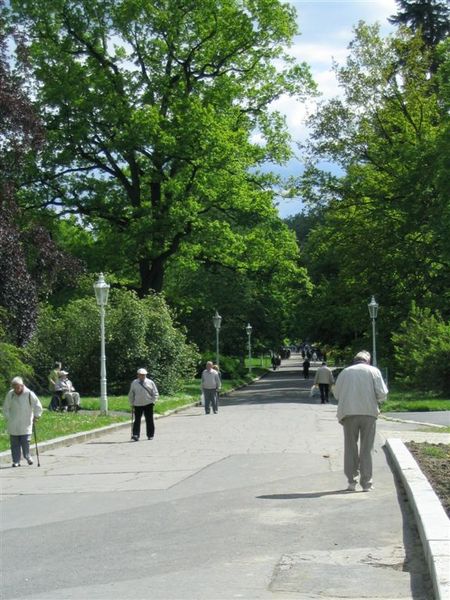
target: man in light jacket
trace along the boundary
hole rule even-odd
[[[146,424],[146,431],[148,440],[153,440],[155,431],[153,412],[154,405],[159,396],[158,390],[156,384],[151,379],[147,378],[147,371],[143,368],[137,369],[137,378],[131,384],[128,396],[130,404],[133,408],[134,412],[134,419],[132,433],[132,441],[139,441],[142,415],[144,413]]]
[[[7,429],[10,436],[10,440],[12,459],[12,467],[20,467],[21,453],[30,466],[33,462],[30,454],[30,442],[33,425],[33,422],[41,416],[43,409],[38,397],[24,385],[22,377],[14,377],[11,382],[12,388],[6,395],[3,407],[3,413],[7,423]]]
[[[201,380],[202,394],[203,392],[205,407],[205,414],[210,414],[210,405],[212,404],[214,414],[218,413],[218,393],[221,387],[221,380],[217,371],[213,367],[213,362],[208,361],[205,368],[202,373]]]
[[[357,483],[356,477],[360,472],[360,481],[363,491],[367,492],[373,489],[372,478],[372,454],[376,429],[376,421],[380,411],[379,406],[386,398],[388,391],[379,369],[370,365],[371,355],[366,351],[360,351],[354,358],[354,364],[340,372],[334,390],[334,395],[338,401],[337,417],[344,429],[344,471],[348,481],[348,491],[355,491]],[[358,438],[360,443],[358,452]]]
[[[329,403],[329,391],[330,385],[334,385],[334,378],[331,370],[326,364],[326,362],[322,362],[322,364],[317,370],[315,375],[314,384],[319,386],[321,399],[321,403]]]

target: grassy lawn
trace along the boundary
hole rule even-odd
[[[428,392],[415,391],[411,390],[404,390],[391,386],[387,401],[381,405],[381,412],[418,412],[433,411],[450,410],[450,399],[439,397]]]
[[[128,396],[122,396],[108,397],[108,416],[99,415],[99,398],[87,397],[81,397],[81,403],[82,411],[77,413],[69,412],[65,413],[53,412],[45,410],[37,424],[37,433],[38,443],[59,437],[90,430],[116,423],[131,420],[131,410],[128,400]],[[182,391],[172,396],[161,396],[155,406],[155,414],[163,414],[167,411],[196,402],[200,400],[200,379],[186,381]],[[222,391],[225,392],[247,383],[253,378],[263,373],[265,369],[256,366],[256,358],[255,365],[252,369],[252,378],[247,375],[241,379],[223,380]],[[4,417],[0,413],[0,451],[9,450],[9,437],[6,431],[6,423]],[[39,396],[42,404],[46,409],[50,402],[50,396]],[[34,444],[34,437],[31,442]]]

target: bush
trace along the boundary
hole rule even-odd
[[[13,377],[18,376],[24,377],[25,383],[30,380],[33,374],[33,369],[24,362],[24,351],[8,343],[0,343],[0,402],[2,402],[6,393],[10,388],[10,382]]]
[[[445,395],[450,387],[450,323],[445,323],[439,313],[432,313],[430,309],[420,309],[413,303],[409,318],[401,324],[400,331],[392,336],[394,346],[396,369],[397,375],[400,381],[411,387],[423,390],[432,390]]]
[[[188,344],[183,333],[174,326],[170,312],[162,296],[154,294],[140,300],[134,292],[112,289],[105,317],[105,337],[108,392],[114,394],[127,393],[131,379],[135,379],[137,367],[145,367],[158,386],[160,393],[168,394],[178,390],[184,379],[193,376],[197,354],[196,349]],[[99,311],[94,298],[75,299],[61,308],[41,307],[36,332],[27,349],[36,373],[36,386],[41,389],[47,389],[47,376],[55,360],[60,360],[70,373],[70,378],[78,391],[83,394],[97,394],[99,389],[100,365],[100,326]]]

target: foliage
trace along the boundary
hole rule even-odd
[[[433,313],[429,308],[421,309],[413,303],[409,317],[402,323],[398,332],[393,335],[396,363],[400,380],[418,389],[431,390],[446,394],[450,387],[450,322],[444,322],[439,313]]]
[[[444,0],[396,0],[399,9],[397,14],[388,19],[392,24],[404,25],[410,28],[414,32],[419,31],[422,38],[427,46],[433,47],[445,39],[450,32],[450,13],[448,3]]]
[[[27,363],[22,350],[8,343],[0,342],[0,402],[2,402],[5,394],[10,388],[10,382],[13,377],[18,376],[22,376],[25,381],[32,377],[33,371]]]
[[[258,0],[254,2],[203,0],[197,3],[190,0],[123,0],[116,2],[85,0],[78,2],[11,0],[11,18],[30,32],[29,59],[36,77],[36,98],[47,133],[47,145],[34,172],[34,184],[21,194],[22,206],[79,217],[68,228],[90,232],[91,258],[102,257],[102,270],[114,271],[123,282],[136,287],[141,295],[162,290],[168,261],[175,256],[201,260],[205,255],[224,265],[240,267],[257,242],[254,231],[276,216],[271,188],[278,178],[258,171],[262,163],[287,161],[291,153],[284,119],[269,107],[284,93],[302,97],[314,88],[306,64],[295,64],[285,51],[296,32],[294,9],[278,0]],[[84,236],[74,233],[77,241]]]
[[[371,344],[371,330],[367,304],[373,293],[381,307],[377,324],[377,345],[379,357],[392,354],[391,334],[406,317],[408,307],[407,298],[449,317],[450,257],[447,231],[449,223],[448,180],[449,149],[448,138],[448,44],[443,42],[441,65],[436,75],[430,75],[430,55],[420,39],[404,31],[385,39],[380,38],[378,27],[360,23],[350,47],[350,54],[345,65],[335,68],[343,96],[323,104],[311,121],[312,132],[308,151],[311,162],[301,182],[304,200],[320,214],[320,219],[309,231],[302,249],[302,257],[313,284],[313,294],[299,304],[298,320],[307,336],[336,346],[358,348]],[[318,159],[339,164],[343,174],[321,172],[315,164]]]
[[[145,366],[156,383],[161,393],[168,393],[177,389],[186,376],[192,373],[196,357],[196,350],[187,344],[183,333],[175,328],[168,308],[163,298],[155,293],[140,300],[133,292],[112,289],[106,313],[105,324],[108,390],[112,393],[124,392],[135,377],[137,368]],[[36,383],[40,390],[47,387],[47,375],[55,360],[60,360],[69,371],[72,382],[81,393],[92,393],[98,389],[100,368],[99,363],[99,313],[93,297],[75,299],[57,309],[49,305],[41,307],[36,334],[29,344],[28,351],[36,373]]]

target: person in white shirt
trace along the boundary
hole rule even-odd
[[[370,365],[371,355],[366,351],[360,351],[354,358],[354,364],[341,372],[338,376],[334,390],[334,395],[338,402],[337,417],[344,429],[344,471],[348,481],[348,491],[355,491],[358,473],[360,473],[360,484],[363,490],[367,492],[373,489],[372,478],[372,454],[376,430],[376,421],[380,411],[379,406],[386,398],[388,391],[378,368]],[[358,438],[360,444],[358,452]]]
[[[213,367],[213,362],[208,361],[205,368],[202,373],[201,380],[201,385],[205,406],[205,414],[210,414],[210,405],[212,404],[214,414],[217,414],[218,410],[218,393],[221,388],[221,380],[217,371]]]
[[[131,384],[128,396],[130,404],[134,411],[134,417],[131,441],[139,441],[142,413],[145,417],[147,438],[153,441],[155,430],[154,419],[153,415],[154,405],[159,396],[158,390],[156,385],[151,379],[147,378],[147,370],[143,368],[137,369],[137,378]]]
[[[70,411],[78,411],[80,408],[80,396],[78,392],[76,392],[74,387],[72,383],[68,378],[68,372],[63,370],[59,371],[59,378],[55,385],[55,391],[60,393],[64,404],[64,408]]]
[[[322,362],[322,364],[317,370],[315,375],[314,384],[319,386],[320,393],[321,399],[321,403],[329,403],[329,391],[330,385],[334,385],[334,378],[331,370],[326,364],[326,362]]]
[[[38,419],[41,415],[43,410],[42,406],[36,394],[26,387],[21,377],[14,377],[11,382],[12,388],[6,395],[3,407],[3,413],[7,423],[7,429],[10,436],[10,440],[12,459],[12,467],[20,467],[21,453],[30,466],[33,462],[30,453],[30,441],[34,421]]]

